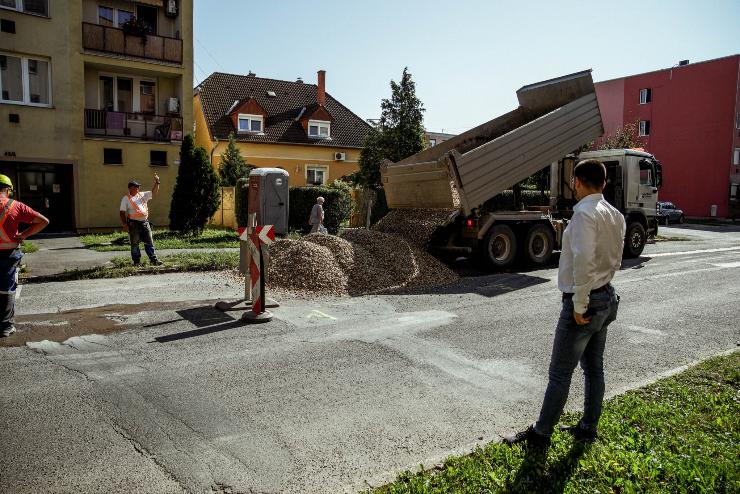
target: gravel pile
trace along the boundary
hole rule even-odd
[[[341,237],[313,234],[298,240],[279,240],[270,247],[270,265],[268,269],[268,289],[286,291],[303,295],[313,294],[334,295],[360,295],[409,288],[431,287],[453,282],[459,278],[448,267],[429,254],[411,245],[402,238],[378,231],[358,229],[343,232]]]
[[[397,209],[391,211],[373,226],[371,228],[376,231],[398,236],[402,238],[416,248],[425,249],[429,239],[434,231],[440,226],[444,224],[453,213],[458,210],[452,209]]]

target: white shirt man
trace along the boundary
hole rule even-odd
[[[132,261],[135,266],[140,265],[141,253],[138,243],[144,243],[145,251],[152,265],[162,265],[156,255],[151,228],[148,219],[148,201],[158,194],[160,185],[159,176],[155,174],[152,191],[140,192],[140,183],[134,180],[128,183],[129,194],[123,196],[119,208],[120,217],[124,231],[129,233]]]

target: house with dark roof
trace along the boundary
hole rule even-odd
[[[213,166],[218,169],[221,158],[227,147],[229,135],[233,133],[242,156],[248,164],[260,167],[279,167],[289,172],[291,185],[317,185],[326,184],[357,171],[359,154],[365,137],[371,126],[325,91],[325,70],[319,70],[317,85],[305,83],[301,80],[287,81],[258,77],[250,72],[247,76],[214,72],[194,90],[195,141],[211,154]]]

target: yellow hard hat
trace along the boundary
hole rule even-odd
[[[13,186],[11,179],[7,176],[3,174],[0,174],[0,184],[3,184],[9,186],[12,190]]]

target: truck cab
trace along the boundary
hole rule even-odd
[[[607,171],[607,184],[604,190],[604,197],[625,216],[627,227],[625,242],[625,257],[638,257],[642,252],[648,237],[656,235],[658,230],[658,191],[662,184],[662,166],[654,156],[641,150],[631,149],[612,149],[607,150],[584,152],[577,156],[569,155],[551,169],[553,189],[551,195],[555,207],[566,219],[576,201],[572,191],[569,186],[575,165],[579,161],[587,159],[597,159],[605,164]]]

